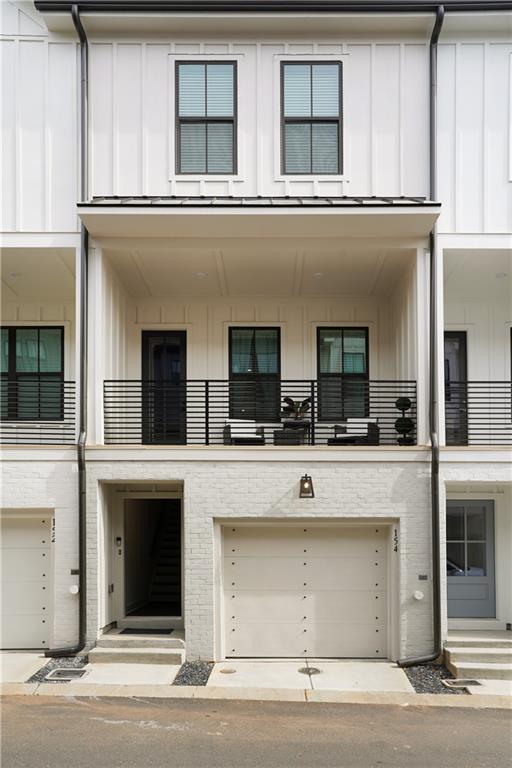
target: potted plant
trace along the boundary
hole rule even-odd
[[[284,397],[281,416],[284,418],[292,419],[298,421],[303,420],[305,416],[310,409],[311,405],[311,397],[308,397],[303,400],[295,400],[289,397]]]

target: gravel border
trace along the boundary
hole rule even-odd
[[[67,657],[50,659],[46,664],[26,681],[28,683],[46,683],[65,684],[71,681],[55,679],[46,680],[46,677],[52,670],[60,668],[73,669],[79,669],[84,667],[88,662],[88,655],[80,655],[73,657]]]
[[[207,683],[214,666],[214,662],[195,661],[193,662],[185,662],[181,667],[173,683],[174,686],[206,686]]]
[[[443,665],[429,664],[403,668],[416,693],[439,694],[458,694],[466,695],[468,692],[464,689],[452,689],[447,687],[442,684],[442,679],[454,679],[454,677],[448,669]]]

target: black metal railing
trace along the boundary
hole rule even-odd
[[[104,441],[108,444],[220,445],[415,445],[417,437],[416,383],[412,381],[368,381],[356,379],[331,378],[317,380],[248,381],[194,380],[170,382],[109,380],[104,382]],[[300,420],[283,412],[284,398],[290,398],[298,403],[307,400],[308,409]]]
[[[33,377],[26,377],[17,381],[1,380],[0,385],[0,444],[71,444],[75,442],[76,436],[75,382],[52,379],[48,377],[38,377],[36,373]]]
[[[510,381],[485,382],[481,381],[466,381],[462,382],[450,382],[445,385],[445,425],[447,445],[512,445],[512,385]]]

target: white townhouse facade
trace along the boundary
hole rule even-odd
[[[438,657],[449,628],[506,629],[512,620],[512,5],[507,2],[390,2],[195,0],[160,2],[10,0],[2,4],[2,309],[2,648],[90,649],[111,627],[184,629],[187,658],[276,657],[357,657],[401,660]]]

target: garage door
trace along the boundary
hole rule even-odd
[[[225,631],[225,656],[230,657],[334,657],[387,658],[387,528],[382,526],[351,527],[277,526],[264,525],[258,526],[232,525],[223,529],[223,560]]]
[[[51,522],[49,518],[19,517],[5,517],[0,519],[2,556],[1,561],[1,597],[2,603],[1,648],[49,648],[50,612],[50,546]]]

